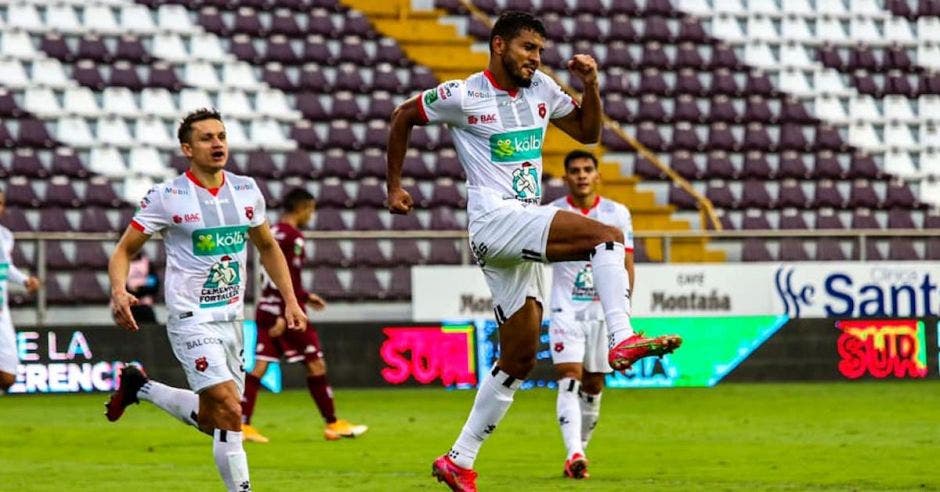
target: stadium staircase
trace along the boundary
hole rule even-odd
[[[369,18],[377,31],[396,40],[404,52],[414,61],[429,68],[440,81],[462,79],[486,66],[489,58],[487,54],[472,50],[473,39],[459,34],[455,26],[440,22],[446,13],[442,10],[418,10],[412,7],[411,0],[376,2],[372,0],[342,0],[345,4],[360,11]],[[684,231],[691,229],[689,221],[675,216],[676,206],[658,203],[654,192],[638,189],[636,185],[639,180],[636,176],[623,174],[618,163],[603,159],[605,150],[600,144],[595,149],[602,161],[600,167],[603,178],[602,192],[605,196],[628,205],[633,215],[633,222],[635,230]],[[583,146],[554,126],[550,125],[543,150],[545,173],[554,176],[563,176],[563,160],[566,152]],[[669,261],[686,262],[725,261],[723,251],[709,250],[705,239],[679,239],[672,241],[668,255]],[[650,261],[663,261],[662,239],[646,239],[644,250]],[[709,219],[703,215],[701,224]]]

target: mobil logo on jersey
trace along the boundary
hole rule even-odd
[[[238,253],[244,250],[247,239],[247,226],[228,226],[222,227],[199,229],[193,231],[192,235],[193,253],[198,256],[216,256],[226,254],[233,254]]]
[[[510,162],[514,163],[526,160],[540,159],[543,142],[543,128],[532,128],[532,129],[493,134],[490,138],[491,160],[496,163]]]
[[[877,317],[908,317],[931,316],[940,312],[940,291],[937,286],[940,275],[940,263],[920,262],[916,263],[850,264],[826,264],[788,265],[777,268],[773,277],[778,310],[792,317],[829,317],[852,318]]]

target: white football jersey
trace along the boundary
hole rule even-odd
[[[28,277],[15,267],[12,260],[12,253],[14,242],[12,232],[0,224],[0,319],[9,319],[8,297],[8,282],[12,282],[23,285]]]
[[[551,312],[565,312],[586,314],[588,318],[604,317],[594,285],[591,265],[590,261],[552,262],[553,274],[551,300]],[[574,205],[569,196],[558,199],[547,205],[583,215],[619,229],[623,230],[625,250],[632,253],[634,245],[631,213],[623,204],[598,196],[593,207],[589,209],[583,209]]]
[[[224,172],[223,184],[218,189],[205,189],[188,170],[187,173],[153,187],[143,199],[130,225],[148,235],[162,231],[166,250],[165,297],[171,319],[186,319],[191,317],[200,322],[242,320],[246,273],[248,229],[263,225],[266,220],[265,200],[252,178]]]
[[[424,120],[430,123],[444,123],[450,127],[459,159],[466,171],[468,188],[468,211],[471,221],[476,216],[499,206],[504,199],[515,199],[528,204],[541,203],[542,147],[550,120],[564,117],[576,108],[576,102],[549,77],[538,70],[533,77],[531,87],[508,91],[499,87],[489,70],[475,74],[464,80],[447,81],[434,88],[423,91],[418,100],[419,109]]]

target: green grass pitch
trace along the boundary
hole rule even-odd
[[[479,487],[483,491],[628,490],[915,490],[940,488],[940,382],[867,382],[828,384],[725,384],[712,389],[612,390],[605,393],[600,423],[588,451],[592,478],[577,483],[560,478],[564,453],[555,419],[555,391],[543,390],[520,391],[510,412],[478,457]],[[446,490],[429,476],[431,460],[448,449],[464,421],[475,392],[432,389],[352,390],[337,389],[339,416],[370,425],[370,431],[358,439],[324,442],[320,419],[306,392],[261,393],[254,424],[272,439],[269,445],[246,443],[255,491],[389,491]],[[148,403],[130,407],[119,423],[107,423],[102,414],[105,395],[0,397],[0,491],[222,491],[213,463],[209,438],[175,421]]]

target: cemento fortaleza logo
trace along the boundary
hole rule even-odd
[[[494,134],[490,136],[491,160],[496,163],[515,162],[540,159],[543,142],[543,135],[541,127],[533,129]]]
[[[248,226],[230,226],[226,227],[221,227],[195,230],[192,234],[193,252],[196,256],[215,256],[227,254],[237,254],[244,250],[247,239]]]

